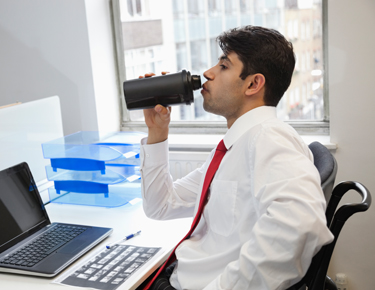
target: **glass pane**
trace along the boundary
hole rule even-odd
[[[277,108],[279,118],[286,120],[320,120],[324,119],[323,84],[322,4],[322,0],[181,0],[120,0],[121,16],[123,33],[126,77],[130,79],[137,78],[147,72],[154,72],[158,75],[163,71],[175,72],[185,69],[194,74],[199,74],[204,82],[203,72],[215,64],[221,52],[216,42],[216,38],[222,31],[239,26],[250,25],[257,25],[277,29],[293,43],[297,60],[292,82]],[[177,106],[172,108],[172,121],[179,121],[224,120],[224,118],[204,112],[202,105],[203,101],[200,91],[195,91],[195,100],[191,106]],[[130,111],[130,117],[132,121],[143,120],[143,111]]]

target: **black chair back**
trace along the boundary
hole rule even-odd
[[[337,164],[336,160],[329,150],[323,145],[316,141],[309,144],[309,148],[313,154],[314,160],[314,164],[318,171],[320,176],[321,181],[321,185],[327,204],[329,203],[331,196],[337,172]],[[313,259],[309,269],[306,275],[301,281],[286,290],[306,290],[306,282],[311,279],[312,272],[315,267],[314,265],[320,265],[321,257],[322,254],[319,255],[320,252],[318,252]],[[331,219],[327,220],[327,225],[330,225]],[[327,216],[327,210],[326,212],[326,218]]]
[[[320,175],[321,181],[321,186],[327,202],[328,203],[331,196],[336,176],[337,172],[337,164],[336,160],[329,150],[325,146],[318,142],[314,142],[308,145],[314,157],[314,164],[318,171]]]

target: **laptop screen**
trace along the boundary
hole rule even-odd
[[[3,245],[6,249],[18,240],[17,237],[21,237],[23,233],[28,232],[32,234],[31,230],[46,221],[49,223],[48,217],[46,213],[42,202],[28,166],[26,163],[22,163],[11,168],[6,169],[0,172],[0,250],[4,250]]]

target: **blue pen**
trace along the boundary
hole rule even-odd
[[[138,231],[138,232],[131,234],[125,237],[124,240],[128,240],[140,234],[141,232],[142,231]]]
[[[141,232],[142,231],[138,231],[138,232],[131,234],[120,240],[116,242],[106,246],[107,249],[110,249],[112,245],[116,244],[120,242],[128,240],[140,234]]]

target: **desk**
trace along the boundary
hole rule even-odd
[[[142,283],[153,271],[157,269],[168,256],[170,252],[173,248],[188,231],[191,224],[191,218],[167,221],[157,221],[147,218],[144,213],[142,206],[142,201],[134,205],[127,205],[115,208],[107,208],[88,206],[84,206],[50,203],[46,207],[51,222],[61,222],[81,224],[96,226],[110,227],[114,229],[112,234],[80,259],[74,263],[71,267],[89,255],[93,255],[97,250],[104,249],[107,244],[115,242],[136,231],[142,230],[142,234],[130,240],[125,243],[143,246],[162,246],[165,251],[156,259],[151,260],[138,270],[122,285],[118,289],[123,290],[134,289]],[[29,290],[58,289],[63,289],[61,285],[50,283],[56,278],[44,278],[11,274],[0,273],[0,289],[14,290],[25,289]]]

